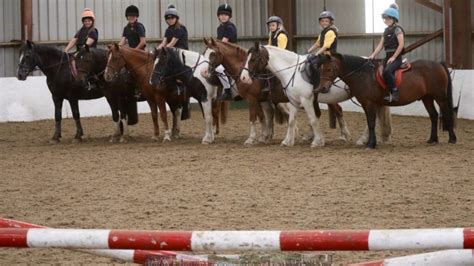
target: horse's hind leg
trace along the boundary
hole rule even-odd
[[[381,132],[381,143],[385,143],[387,144],[391,142],[392,127],[391,124],[391,116],[390,107],[386,106],[378,106],[377,109],[377,117],[379,125]]]
[[[267,101],[259,102],[264,114],[264,121],[262,121],[262,133],[259,139],[260,144],[261,143],[267,143],[272,139],[273,135],[274,125],[273,121],[275,112],[273,107],[271,103]]]
[[[289,113],[288,126],[287,133],[285,139],[281,142],[281,146],[294,146],[295,135],[296,123],[296,115],[298,111],[298,108],[291,104],[289,106]]]
[[[74,138],[73,142],[80,142],[82,141],[83,131],[80,119],[80,115],[78,101],[77,99],[73,99],[69,100],[73,116],[76,126],[76,134]]]
[[[259,104],[256,98],[250,97],[248,98],[247,98],[249,105],[249,115],[250,129],[250,133],[248,138],[244,143],[244,145],[252,145],[256,144],[257,138],[256,122],[257,120],[257,109],[259,106]]]
[[[439,116],[434,104],[434,99],[430,96],[426,96],[422,98],[422,101],[429,115],[431,122],[431,132],[430,137],[427,143],[432,144],[438,143],[438,122],[438,118]]]
[[[63,98],[58,97],[53,95],[53,99],[55,110],[55,130],[53,136],[49,142],[49,143],[54,144],[55,144],[59,143],[61,136],[61,128],[62,114]]]
[[[111,99],[107,99],[108,102],[111,109],[112,115],[112,119],[114,123],[114,131],[111,136],[109,142],[113,143],[118,141],[120,136],[121,136],[121,129],[120,125],[121,121],[120,122],[119,112],[117,106]]]
[[[339,139],[346,141],[350,139],[351,135],[349,130],[348,129],[347,124],[344,118],[343,117],[343,112],[342,107],[338,104],[328,104],[328,107],[330,111],[330,116],[334,115],[339,125],[340,129],[340,135]]]
[[[435,98],[436,101],[439,106],[442,116],[441,123],[442,121],[443,129],[444,131],[448,131],[449,135],[449,143],[454,144],[457,142],[457,138],[454,131],[454,119],[455,119],[453,110],[448,110],[453,106],[449,104],[447,99],[442,99]]]
[[[375,132],[376,120],[376,107],[370,104],[368,105],[363,106],[366,115],[367,121],[368,131],[369,135],[367,143],[367,147],[373,150],[376,146],[376,136]]]
[[[151,140],[158,141],[159,133],[158,114],[157,108],[157,104],[153,101],[148,100],[148,102],[151,112],[152,120],[154,128],[154,132]]]
[[[216,120],[218,121],[219,119],[218,117],[214,119],[213,118],[213,103],[212,99],[208,99],[207,101],[202,103],[203,110],[204,114],[205,124],[205,134],[203,138],[201,143],[204,144],[210,144],[214,142],[214,138],[215,138],[213,130],[213,121]]]

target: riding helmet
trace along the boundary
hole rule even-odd
[[[95,20],[95,15],[91,8],[85,8],[82,13],[81,16],[81,20],[84,21],[84,19],[89,18],[93,20],[94,22]]]
[[[134,6],[136,5],[131,5],[126,8],[125,15],[126,17],[131,16],[137,16],[138,18],[139,14],[139,10],[138,7]]]
[[[232,17],[232,9],[230,5],[226,3],[227,4],[222,4],[218,7],[217,12],[217,16],[222,15],[220,14],[225,14],[229,16],[230,17]]]
[[[319,16],[319,20],[326,18],[328,18],[333,21],[335,20],[335,18],[334,14],[330,11],[324,11],[322,12],[321,12]]]
[[[175,6],[173,5],[169,5],[167,10],[166,10],[164,14],[164,18],[167,19],[169,17],[174,17],[178,19],[179,19],[178,11],[177,10]]]
[[[382,14],[382,18],[384,18],[389,17],[393,19],[397,22],[399,21],[399,15],[398,6],[396,3],[392,3],[389,8],[385,10]]]
[[[268,25],[269,24],[273,22],[275,22],[279,24],[283,24],[283,20],[278,16],[270,16],[267,20],[266,24]]]

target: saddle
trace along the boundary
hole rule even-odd
[[[399,87],[402,81],[402,77],[404,72],[408,71],[411,69],[411,65],[408,61],[407,59],[404,59],[400,68],[396,70],[395,74],[395,78],[396,86]],[[383,78],[383,68],[384,70],[383,64],[380,64],[377,69],[376,74],[376,79],[381,88],[386,89],[384,90],[388,89],[387,84],[386,84],[384,79]]]
[[[317,57],[313,55],[308,55],[306,62],[303,67],[300,71],[301,74],[303,79],[304,80],[314,86],[319,85],[320,81],[320,78],[319,73],[312,68],[312,65],[316,63]]]

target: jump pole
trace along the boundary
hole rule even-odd
[[[339,230],[289,231],[163,231],[119,230],[69,229],[16,228],[14,229],[0,229],[0,247],[47,248],[98,249],[126,249],[213,252],[244,251],[368,251],[395,250],[440,249],[474,249],[474,228],[412,229],[368,230]]]
[[[72,249],[75,251],[111,258],[133,263],[141,264],[145,264],[146,260],[156,258],[170,259],[179,262],[199,262],[199,265],[205,265],[207,259],[205,258],[163,250],[162,251],[140,250],[129,250],[125,249],[121,250],[101,249]],[[47,227],[35,224],[4,218],[0,218],[0,227],[5,229],[24,228],[28,229],[33,228],[47,228]]]
[[[464,265],[474,265],[474,250],[466,249],[464,250],[447,250],[413,255],[386,259],[382,260],[352,264],[349,266],[403,266],[407,265],[414,266],[436,266],[455,265],[459,266]]]

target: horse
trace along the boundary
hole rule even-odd
[[[310,147],[324,146],[324,138],[320,129],[319,122],[313,107],[314,96],[313,91],[313,85],[306,81],[303,77],[301,72],[305,66],[307,55],[300,55],[293,52],[269,45],[261,46],[257,41],[254,46],[249,50],[246,62],[240,76],[240,80],[245,83],[251,84],[252,80],[251,76],[256,76],[263,73],[268,69],[285,85],[284,89],[290,101],[290,113],[287,134],[281,145],[284,146],[293,146],[295,137],[296,114],[300,106],[304,108],[308,117],[314,137]],[[332,86],[328,93],[319,94],[317,101],[321,103],[334,104],[350,99],[352,96],[349,90],[340,86]],[[376,110],[378,117],[381,122],[382,134],[382,138],[384,142],[389,142],[391,133],[391,121],[388,107],[383,106]],[[368,138],[368,131],[367,129],[357,142],[358,145],[364,144]]]
[[[215,100],[217,95],[217,87],[211,84],[203,77],[199,74],[202,69],[207,68],[208,60],[196,52],[175,48],[167,48],[155,50],[155,60],[153,72],[150,78],[150,83],[154,86],[160,86],[164,84],[170,84],[166,86],[169,90],[176,91],[177,83],[180,82],[186,86],[184,90],[177,93],[183,93],[187,98],[192,97],[198,100],[202,108],[205,121],[205,134],[202,140],[202,144],[210,144],[214,142],[213,119],[213,108],[212,103],[216,104]]]
[[[443,130],[449,132],[449,138],[448,142],[454,144],[457,139],[454,129],[455,119],[452,95],[452,81],[449,71],[444,63],[427,60],[417,60],[411,64],[411,69],[403,74],[403,79],[398,87],[400,94],[399,101],[395,102],[389,103],[383,99],[387,92],[375,81],[375,73],[377,66],[383,63],[379,60],[373,61],[363,57],[348,55],[336,54],[332,56],[323,55],[318,58],[318,64],[320,65],[321,79],[320,87],[329,87],[337,77],[341,78],[351,89],[352,93],[361,104],[366,114],[369,133],[369,137],[367,145],[370,148],[375,148],[376,144],[376,138],[374,130],[376,109],[381,106],[403,106],[418,100],[422,101],[429,115],[431,122],[431,133],[427,143],[432,144],[438,143],[438,113],[435,107],[434,102],[438,103],[442,116],[442,122]]]
[[[142,50],[121,46],[116,43],[108,46],[108,56],[107,65],[105,69],[104,76],[105,80],[109,82],[121,75],[123,67],[129,71],[135,82],[134,86],[140,88],[142,95],[146,99],[151,111],[154,128],[152,139],[157,142],[159,136],[158,109],[159,109],[161,119],[165,127],[163,142],[171,141],[171,137],[179,137],[180,130],[178,117],[180,116],[182,107],[186,102],[183,95],[177,95],[171,94],[166,88],[157,88],[148,83],[153,70],[154,62],[154,54]],[[167,118],[166,102],[169,106],[173,117],[173,131],[169,130]]]
[[[138,124],[137,101],[134,96],[134,89],[130,75],[120,75],[111,82],[106,82],[103,76],[107,63],[107,58],[108,50],[91,48],[87,45],[75,53],[74,56],[76,63],[77,75],[76,79],[88,83],[91,74],[96,79],[99,86],[107,100],[111,109],[112,114],[112,118],[115,124],[115,128],[113,134],[111,135],[110,142],[128,142],[129,138],[129,131],[128,126]]]
[[[44,45],[35,44],[28,40],[22,47],[20,55],[19,64],[17,71],[17,78],[20,80],[26,80],[28,75],[34,70],[38,68],[47,76],[47,85],[52,95],[55,109],[55,130],[53,136],[49,142],[53,144],[59,143],[62,136],[61,132],[62,108],[64,99],[68,100],[71,108],[76,127],[76,133],[73,142],[82,142],[83,130],[80,119],[79,104],[79,100],[88,100],[100,98],[104,96],[102,90],[88,90],[82,83],[75,80],[70,63],[72,59],[70,55],[56,48]]]
[[[255,115],[260,113],[263,108],[266,120],[266,126],[262,129],[263,133],[260,142],[267,143],[273,134],[273,107],[269,105],[269,101],[276,106],[276,114],[281,116],[284,111],[285,119],[277,119],[277,122],[281,123],[288,120],[288,107],[284,104],[282,109],[283,103],[288,103],[288,99],[283,91],[283,87],[280,81],[276,80],[274,85],[271,90],[271,94],[262,100],[262,90],[265,84],[261,81],[248,84],[239,81],[240,73],[246,61],[248,51],[234,44],[217,40],[217,41],[212,38],[210,40],[204,39],[207,50],[210,63],[210,67],[209,71],[213,71],[214,68],[222,64],[228,73],[237,80],[237,87],[239,90],[239,94],[249,102],[249,108],[251,127],[251,135],[245,144],[252,144],[255,136]],[[351,136],[342,115],[342,108],[337,104],[329,104],[330,120],[331,127],[335,128],[335,123],[336,117],[340,126],[341,132],[340,139],[346,140]],[[318,104],[314,104],[317,117],[319,118],[321,114]],[[307,136],[306,139],[312,139],[312,136]],[[258,104],[260,101],[260,107]]]

